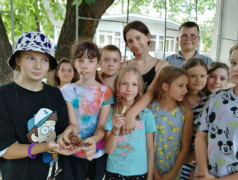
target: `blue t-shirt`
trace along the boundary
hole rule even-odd
[[[173,54],[169,56],[165,57],[165,60],[171,65],[173,65],[178,67],[182,67],[183,63],[185,62],[185,58],[182,56],[180,52],[176,53],[178,54]],[[204,60],[204,61],[207,65],[213,62],[213,61],[210,57],[200,54],[197,50],[194,57],[195,58],[199,58]]]
[[[126,176],[141,175],[147,173],[147,162],[146,139],[146,133],[152,133],[156,131],[155,120],[151,111],[146,107],[140,114],[140,120],[136,120],[136,127],[134,131],[130,134],[118,137],[118,142],[113,154],[108,156],[106,170],[112,173],[115,173]],[[112,115],[112,111],[111,111],[108,118],[105,129],[111,131],[113,126],[111,119]]]

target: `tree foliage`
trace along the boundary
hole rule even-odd
[[[167,0],[166,9],[167,7],[168,14],[168,18],[178,22],[182,23],[186,21],[194,21],[198,23],[200,27],[201,32],[200,35],[205,49],[203,50],[207,51],[211,49],[212,43],[213,33],[214,17],[211,18],[213,19],[205,18],[204,18],[206,13],[210,12],[215,10],[215,5],[216,1],[214,0],[202,0],[204,1],[194,0],[185,1],[183,0]],[[159,1],[153,1],[153,7],[157,9],[160,14],[162,14],[160,9],[165,9],[165,0],[161,0]]]
[[[129,12],[132,13],[142,14],[150,16],[152,8],[155,12],[156,12],[158,17],[165,17],[165,7],[167,11],[167,18],[173,20],[177,22],[182,23],[186,21],[194,21],[198,23],[200,27],[201,31],[202,43],[206,46],[204,46],[206,51],[210,49],[212,44],[212,39],[213,33],[212,29],[214,21],[214,17],[210,18],[204,18],[206,13],[210,12],[215,11],[215,6],[216,0],[186,0],[188,1],[180,0],[130,0],[129,3]],[[113,6],[117,6],[123,1],[125,5],[124,8],[125,10],[127,7],[127,0],[116,0]],[[196,17],[196,8],[197,10],[197,20]]]
[[[48,11],[47,13],[47,8],[51,8],[54,15],[55,20],[64,20],[63,13],[65,9],[64,4],[65,6],[65,1],[63,0],[60,4],[58,0],[52,0],[48,1],[44,0],[15,0],[13,1],[13,5],[14,11],[13,9],[14,17],[14,34],[16,38],[24,32],[34,31],[38,31],[41,30],[39,26],[40,23],[46,35],[52,38],[54,34],[53,33],[52,29],[53,25],[49,18]],[[2,18],[9,37],[11,37],[12,36],[11,31],[11,14],[9,13],[4,13],[3,15],[2,13]],[[8,11],[12,10],[11,9],[10,4],[10,0],[1,0],[0,3],[1,10]],[[45,7],[46,3],[48,3],[49,7]]]
[[[53,13],[54,20],[59,20],[64,21],[57,46],[56,57],[69,57],[69,53],[70,47],[75,40],[75,0],[13,0],[14,10],[14,36],[17,37],[24,32],[35,31],[43,31],[49,37],[53,38],[54,34],[53,25],[49,16],[49,12]],[[209,0],[197,1],[198,3],[196,7],[196,0],[191,0],[187,1],[181,0],[167,0],[167,6],[168,18],[181,23],[188,20],[196,21],[195,14],[195,9],[197,6],[198,17],[210,10],[215,9],[215,0]],[[78,10],[79,12],[79,16],[99,19],[113,3],[118,6],[119,3],[124,2],[126,10],[127,2],[126,0],[100,0],[78,0],[79,6]],[[157,12],[159,17],[164,17],[165,0],[129,0],[129,12],[134,13],[150,15],[151,10],[155,9]],[[5,13],[0,16],[1,23],[0,24],[0,43],[2,39],[5,44],[0,44],[7,50],[0,54],[0,61],[5,61],[11,51],[11,45],[9,42],[12,36],[11,31],[11,17],[10,13]],[[98,21],[85,20],[79,19],[79,29],[78,34],[80,40],[85,39],[92,39],[98,25]],[[211,19],[201,23],[199,22],[200,27],[211,30],[209,31],[202,31],[201,35],[206,48],[211,47],[212,33],[211,27],[213,22]],[[1,0],[0,3],[1,11],[10,11],[10,0]],[[5,67],[0,67],[0,76],[6,71]],[[3,39],[2,37],[7,38],[8,35],[9,39]]]

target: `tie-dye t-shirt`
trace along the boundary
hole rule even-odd
[[[80,128],[80,130],[79,134],[81,135],[82,139],[85,139],[92,136],[96,130],[98,122],[100,110],[103,105],[113,104],[113,93],[111,89],[107,86],[105,85],[101,85],[94,87],[87,88],[79,86],[73,83],[72,84],[68,84],[62,87],[61,91],[65,100],[66,101],[71,102],[76,113],[76,114]],[[93,158],[98,158],[104,154],[104,139],[101,139],[96,145],[96,153]],[[78,157],[84,158],[86,157],[86,156],[83,150],[79,152],[74,155]]]
[[[152,111],[155,118],[156,126],[157,130],[154,136],[154,142],[155,154],[154,158],[155,160],[154,162],[156,167],[157,167],[161,174],[168,173],[174,165],[175,162],[178,154],[180,150],[182,133],[184,122],[184,117],[182,112],[180,108],[177,106],[174,110],[170,111],[163,111],[160,107],[158,102],[153,102],[152,107]],[[175,179],[180,179],[180,174],[179,172],[177,176]]]
[[[151,133],[155,132],[155,121],[152,112],[147,108],[142,112],[140,114],[140,120],[136,120],[136,126],[134,131],[130,134],[119,136],[118,139],[117,145],[112,155],[108,155],[107,164],[107,168],[106,166],[107,171],[125,176],[132,176],[145,174],[147,171],[147,162],[146,139],[146,133]],[[111,110],[107,121],[105,129],[111,131],[113,126],[111,119],[112,115],[112,110]]]
[[[216,92],[210,96],[210,99],[204,107],[202,113],[200,120],[200,125],[199,130],[208,133],[208,144],[207,148],[208,164],[208,169],[210,174],[216,177],[224,177],[238,172],[238,148],[237,144],[238,140],[238,96],[234,94],[233,89],[232,89]]]

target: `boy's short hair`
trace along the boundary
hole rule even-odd
[[[194,22],[190,21],[186,21],[188,22],[184,22],[181,26],[180,24],[179,31],[183,28],[182,27],[190,28],[193,27],[196,27],[199,33],[199,30],[200,32],[198,24]]]
[[[105,50],[112,51],[118,51],[118,52],[120,56],[121,59],[121,52],[119,48],[117,46],[113,45],[107,45],[103,47],[100,52],[100,59],[101,61],[101,56],[103,51]]]

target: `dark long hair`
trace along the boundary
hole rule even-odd
[[[87,41],[81,43],[80,42],[76,42],[72,47],[71,52],[71,58],[74,64],[77,58],[81,58],[86,52],[88,58],[93,59],[93,58],[97,58],[97,62],[99,63],[100,57],[100,53],[98,48],[97,45],[91,42]],[[99,74],[97,70],[95,79],[100,83],[102,83],[102,79],[101,79]]]
[[[150,34],[148,27],[142,22],[140,21],[135,21],[128,23],[124,28],[123,33],[124,41],[127,42],[126,37],[127,32],[132,29],[136,30],[146,35],[146,37],[149,33]],[[149,46],[150,42],[150,40],[148,43]]]
[[[54,73],[54,86],[59,86],[60,84],[60,80],[58,76],[57,75],[60,67],[62,63],[67,63],[71,65],[73,69],[74,73],[74,76],[72,80],[71,79],[71,83],[73,83],[79,80],[79,75],[76,69],[70,61],[69,59],[65,58],[61,58],[57,67]]]

